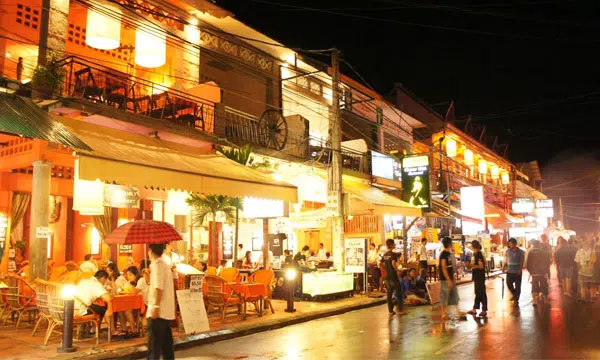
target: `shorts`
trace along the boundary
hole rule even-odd
[[[587,276],[579,274],[579,284],[589,283],[593,283],[594,281],[593,276]]]
[[[443,306],[447,306],[458,305],[459,299],[457,287],[455,285],[451,290],[449,287],[447,281],[441,281],[440,300],[440,304]]]
[[[571,267],[564,268],[560,267],[558,269],[558,277],[561,279],[571,279],[572,277],[573,272],[573,268]]]

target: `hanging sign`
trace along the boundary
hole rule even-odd
[[[429,158],[426,156],[414,156],[410,157],[405,157],[402,161],[402,200],[409,203],[411,205],[421,208],[430,208],[430,192],[429,169]]]
[[[117,185],[104,185],[104,206],[107,206],[115,208],[140,208],[140,196],[139,191],[136,187],[132,187]]]
[[[512,210],[513,212],[522,214],[527,213],[532,213],[534,212],[535,202],[534,204],[534,199],[530,197],[522,197],[520,198],[513,198],[512,201]]]
[[[326,208],[327,212],[335,216],[339,213],[339,205],[340,207],[338,193],[335,191],[329,191],[328,194]]]
[[[536,213],[538,217],[552,218],[554,215],[553,200],[551,199],[539,199],[541,200],[536,200]]]
[[[131,244],[127,244],[123,245],[119,245],[119,253],[124,254],[130,254],[133,252],[133,248]]]

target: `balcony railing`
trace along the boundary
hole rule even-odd
[[[61,92],[63,96],[84,98],[91,101],[100,103],[133,113],[147,116],[194,128],[204,132],[215,133],[215,112],[214,103],[178,90],[166,87],[138,77],[121,72],[91,61],[72,56],[58,62],[65,69],[65,76]]]
[[[341,152],[342,156],[342,168],[348,170],[365,174],[369,174],[369,154],[356,152],[351,150],[342,148]],[[315,161],[327,165],[331,163],[331,151],[329,146],[324,141],[312,143],[310,148],[311,154],[311,158]]]

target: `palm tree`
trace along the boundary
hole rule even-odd
[[[239,257],[239,254],[237,253],[239,237],[239,213],[241,209],[243,212],[243,199],[241,198],[231,198],[231,205],[235,207],[235,233],[233,249],[233,261],[234,265],[235,263]]]
[[[210,220],[212,217],[211,232],[212,235],[209,244],[209,262],[212,266],[217,265],[218,253],[218,239],[216,225],[216,218],[218,213],[222,213],[225,217],[227,221],[234,221],[236,213],[236,208],[233,204],[234,202],[233,198],[223,195],[206,195],[190,194],[190,197],[185,201],[195,210],[192,221],[195,226],[202,226],[207,219]]]

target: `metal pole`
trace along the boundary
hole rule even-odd
[[[344,217],[342,199],[342,158],[341,149],[342,133],[339,104],[340,76],[339,64],[340,58],[340,53],[338,49],[332,49],[332,105],[330,111],[329,126],[331,149],[331,163],[328,169],[328,198],[335,198],[337,204],[337,208],[332,218],[332,237],[334,250],[335,264],[338,270],[344,271],[345,265],[343,259],[344,226],[343,221]]]
[[[288,294],[287,303],[287,307],[284,312],[288,312],[291,313],[296,311],[294,308],[294,295],[295,283],[295,279],[285,279],[287,280]]]
[[[72,346],[73,342],[73,327],[74,305],[74,299],[69,299],[64,301],[64,311],[63,330],[63,334],[61,347],[56,350],[60,353],[68,353],[75,352],[76,348]]]
[[[48,50],[47,47],[47,43],[49,32],[49,13],[51,5],[51,0],[42,0],[42,5],[40,21],[39,41],[38,60],[38,65],[45,66],[47,62],[47,54]]]

